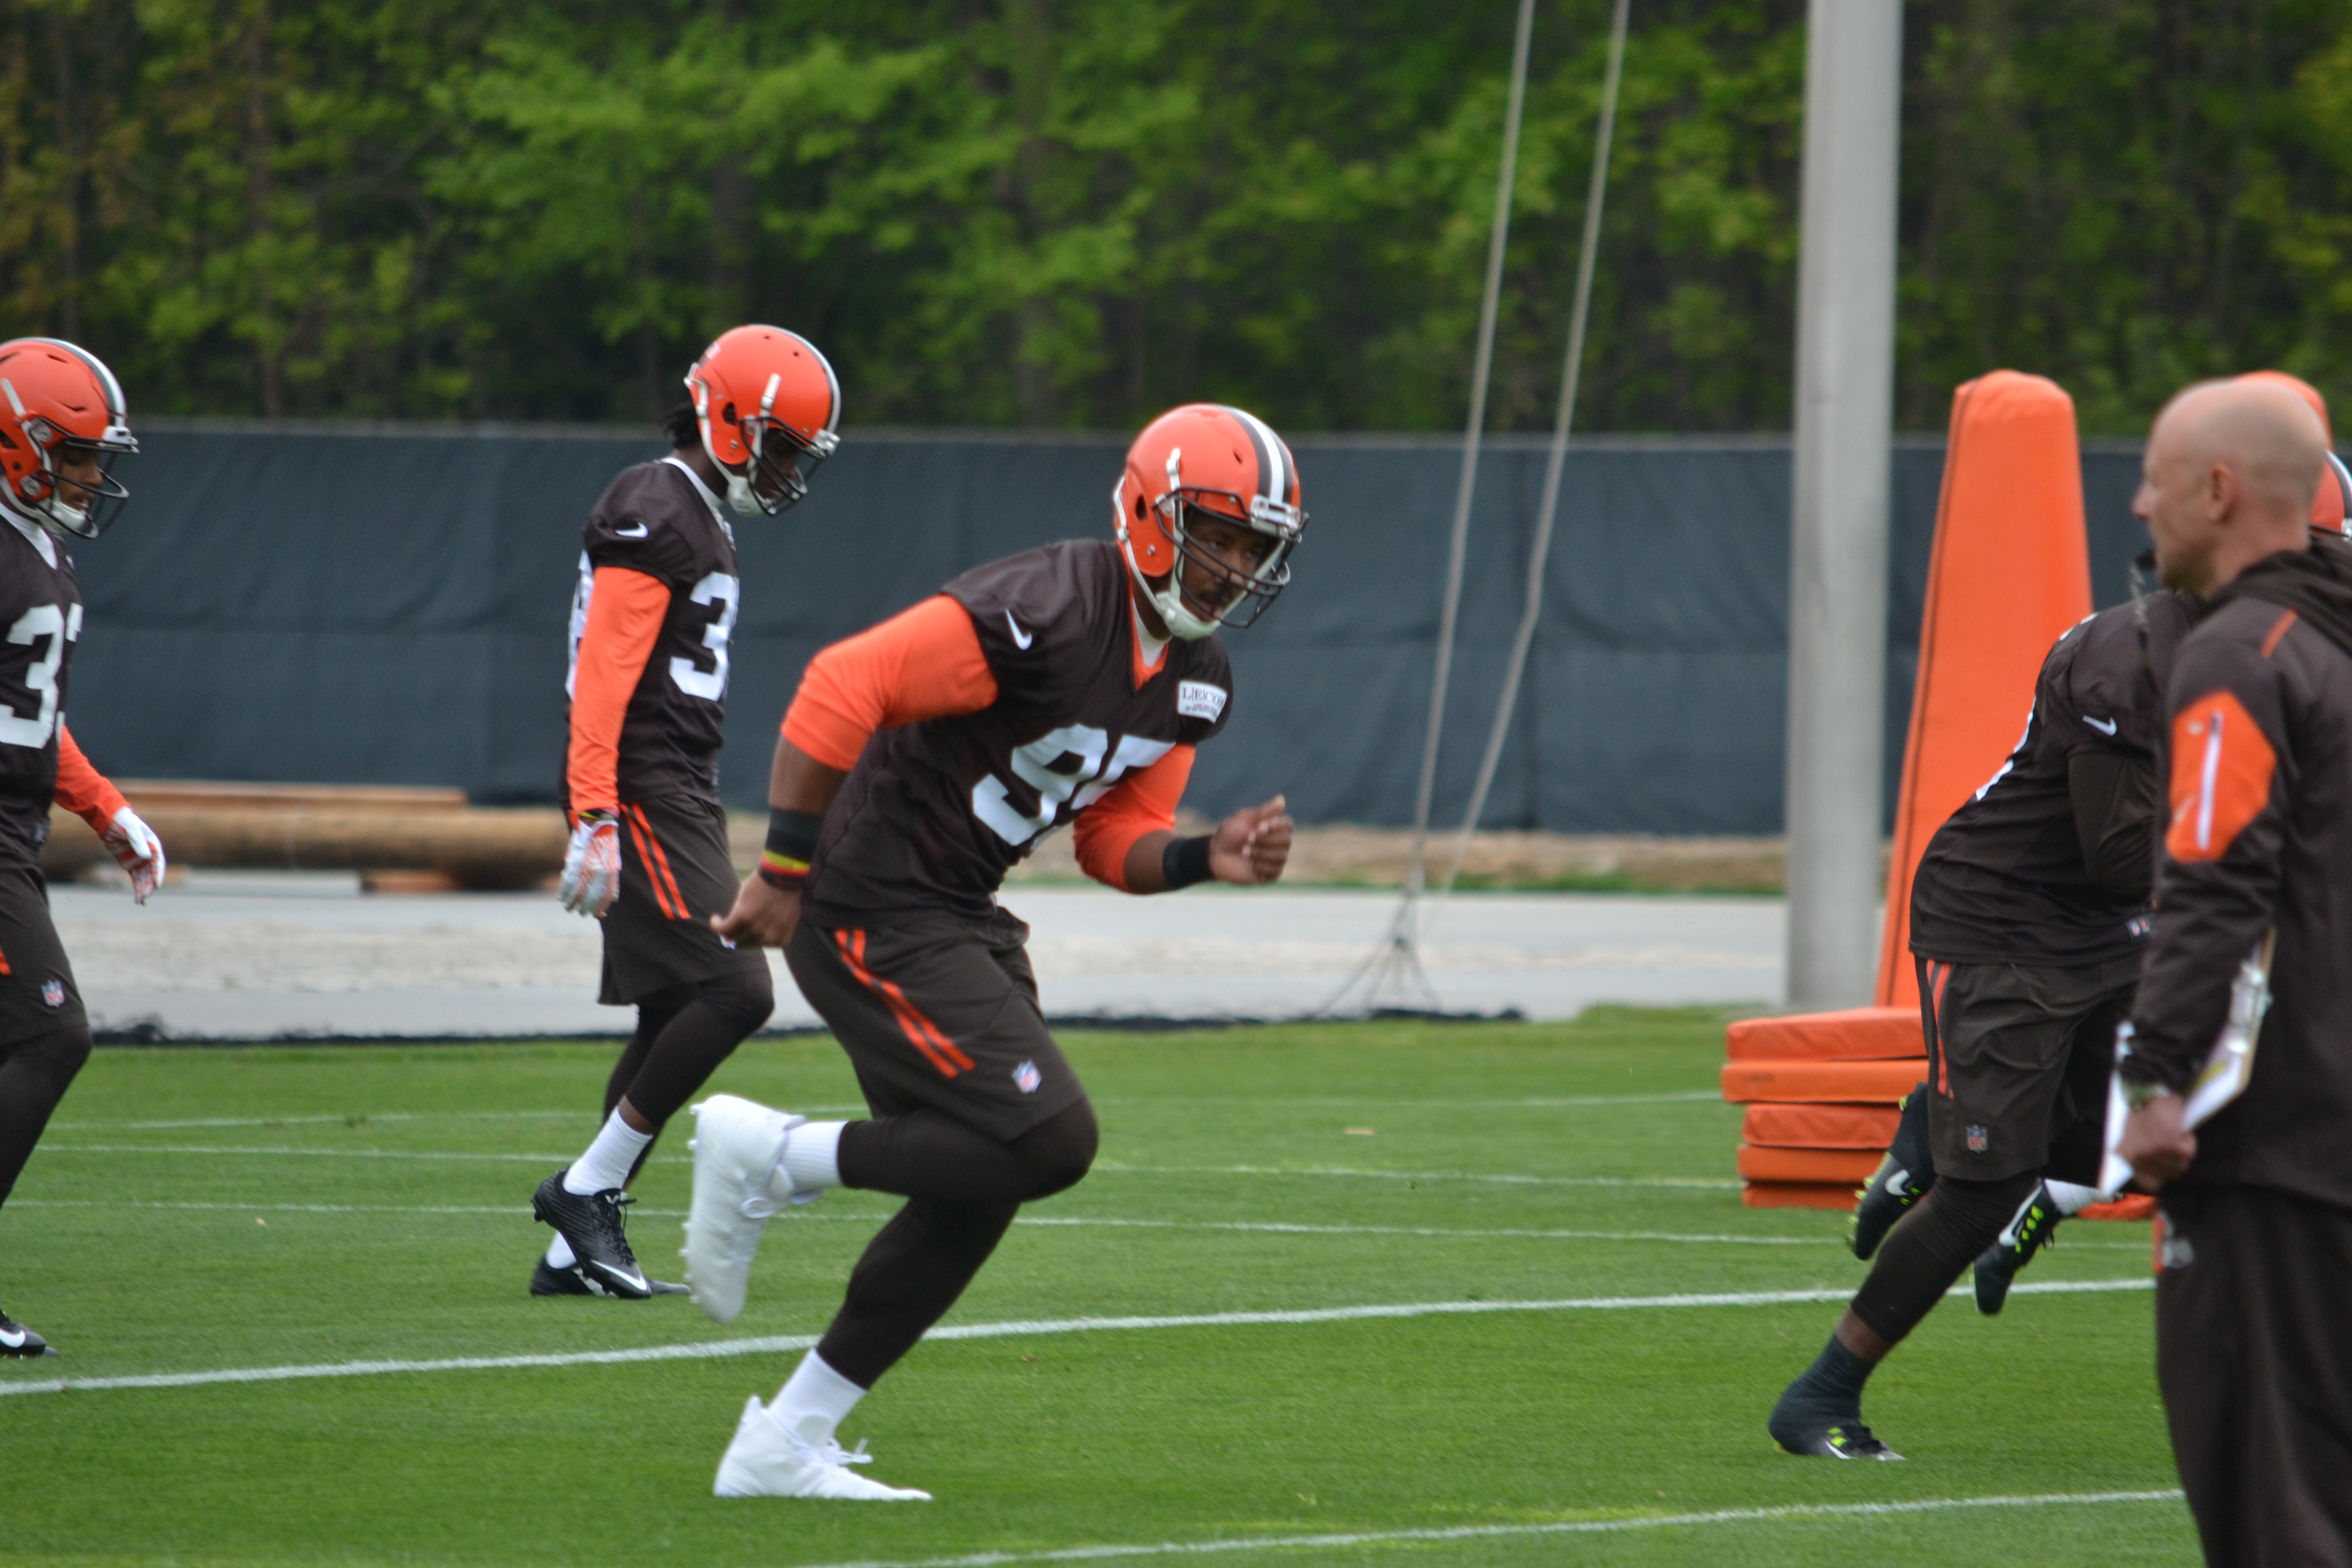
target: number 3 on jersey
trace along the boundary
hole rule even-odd
[[[77,640],[83,623],[83,605],[76,604],[63,609],[54,605],[37,605],[25,612],[7,630],[5,642],[11,647],[29,647],[47,639],[26,670],[23,682],[26,691],[37,697],[38,711],[34,717],[20,716],[13,706],[0,707],[0,743],[34,748],[47,747],[54,732],[60,693],[57,679],[69,643]]]
[[[1058,824],[1066,802],[1072,816],[1100,798],[1130,769],[1150,766],[1171,751],[1174,743],[1128,735],[1112,750],[1107,731],[1080,724],[1055,730],[1012,752],[1011,770],[1038,795],[1036,815],[1026,814],[1013,804],[1007,783],[992,772],[972,787],[971,801],[973,815],[1011,846],[1024,847]]]
[[[691,592],[691,602],[707,606],[715,603],[724,606],[704,632],[703,643],[712,661],[712,668],[705,672],[690,657],[673,657],[668,664],[673,680],[683,692],[714,701],[724,700],[730,667],[729,643],[740,609],[739,578],[724,573],[712,572],[700,580]]]

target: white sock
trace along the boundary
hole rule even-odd
[[[550,1268],[559,1270],[573,1268],[577,1261],[575,1254],[568,1242],[559,1232],[547,1250],[544,1259]]]
[[[843,1121],[807,1122],[788,1133],[782,1159],[770,1182],[770,1196],[783,1202],[794,1193],[806,1194],[841,1185],[836,1158],[838,1141],[846,1123]]]
[[[834,1436],[839,1426],[867,1391],[835,1372],[811,1349],[783,1385],[770,1407],[770,1415],[786,1430],[813,1445],[821,1445]]]
[[[653,1140],[653,1133],[640,1132],[628,1126],[617,1107],[584,1153],[570,1166],[562,1181],[565,1191],[578,1195],[623,1187],[637,1157]]]
[[[2093,1187],[2053,1180],[2044,1180],[2061,1215],[2072,1215],[2100,1198],[2097,1190]]]

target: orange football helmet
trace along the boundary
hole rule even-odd
[[[110,524],[129,492],[110,472],[117,457],[137,451],[120,384],[102,361],[74,344],[47,338],[21,338],[0,343],[0,504],[16,516],[56,533],[94,539]],[[68,447],[96,455],[100,477],[95,489],[61,477],[56,458]]]
[[[794,332],[771,326],[753,324],[733,328],[714,340],[685,376],[706,452],[728,477],[728,500],[739,515],[777,514],[802,500],[815,468],[835,450],[841,399],[838,382],[829,363],[814,346]]]
[[[1114,491],[1115,528],[1138,590],[1147,597],[1175,637],[1202,638],[1222,626],[1248,626],[1278,596],[1289,580],[1288,556],[1302,536],[1306,522],[1297,468],[1286,444],[1262,420],[1237,407],[1193,403],[1169,411],[1150,423],[1130,446],[1121,479]],[[1242,574],[1190,541],[1188,522],[1197,513],[1241,524],[1275,541],[1256,572]],[[1221,605],[1202,605],[1185,592],[1180,568],[1187,563],[1198,565],[1229,591]]]

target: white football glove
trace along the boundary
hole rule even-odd
[[[603,918],[618,894],[621,872],[617,819],[610,812],[592,811],[582,814],[572,833],[559,885],[559,900],[567,910],[593,918]]]
[[[114,813],[108,826],[101,835],[101,842],[130,875],[134,901],[142,905],[163,882],[166,866],[165,850],[157,835],[127,805]]]

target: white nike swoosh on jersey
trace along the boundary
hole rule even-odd
[[[2103,733],[2112,737],[2117,733],[2117,721],[2111,719],[2105,721],[2084,716],[2084,723]]]
[[[1030,647],[1034,639],[1034,633],[1024,633],[1013,619],[1012,612],[1008,609],[1004,614],[1012,635],[1018,647],[1024,650]]]
[[[616,537],[635,539],[646,537],[648,533],[648,526],[641,522],[629,528],[615,527],[613,531]]]

